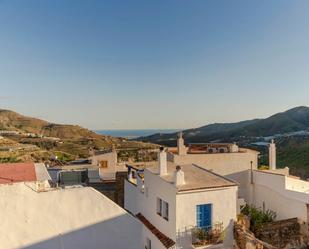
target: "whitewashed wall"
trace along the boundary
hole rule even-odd
[[[197,225],[196,222],[196,206],[203,204],[212,204],[212,220],[213,224],[219,222],[223,222],[224,229],[226,229],[226,247],[224,248],[229,248],[227,245],[230,246],[233,240],[233,221],[236,220],[237,210],[237,187],[223,188],[191,193],[181,193],[177,194],[176,203],[177,214],[176,223],[176,228],[179,235],[178,240],[185,246],[181,248],[189,248],[192,242],[191,238],[190,233],[186,234],[187,230]]]
[[[142,232],[142,224],[137,220],[102,194],[92,188],[87,187],[81,188],[61,189],[38,193],[34,191],[35,184],[29,183],[17,183],[19,184],[0,185],[0,217],[1,221],[0,232],[0,249],[14,249],[18,248],[29,249],[86,249],[135,249],[142,248],[141,234]]]
[[[185,164],[196,164],[205,168],[209,170],[213,170],[216,173],[224,176],[229,175],[247,170],[251,168],[251,160],[253,163],[253,169],[256,169],[257,167],[258,154],[256,152],[248,150],[248,152],[230,153],[224,153],[202,154],[189,154],[181,156],[177,155],[173,155],[173,159],[176,164],[184,165]],[[168,157],[171,158],[171,156]]]
[[[238,192],[239,198],[245,198],[246,201],[249,202],[248,195],[248,183],[250,179],[248,179],[248,172],[251,168],[251,162],[252,160],[253,169],[257,169],[258,155],[255,151],[247,150],[247,152],[231,153],[224,153],[202,154],[188,154],[183,156],[175,155],[177,154],[168,153],[168,160],[173,161],[177,164],[181,165],[188,164],[195,164],[204,168],[212,171],[218,174],[229,178],[235,181],[239,184]]]
[[[138,196],[138,193],[137,186],[132,183],[128,182],[128,180],[125,180],[124,185],[124,208],[130,212],[131,213],[135,215],[140,212]]]
[[[92,165],[96,166],[100,166],[100,162],[104,160],[108,161],[108,167],[106,168],[100,168],[99,171],[100,177],[104,180],[116,179],[115,178],[117,163],[117,152],[111,152],[109,153],[103,154],[90,157],[91,161],[92,161]]]
[[[285,176],[281,175],[258,171],[254,171],[254,179],[253,190],[252,194],[253,196],[252,200],[254,205],[262,208],[264,204],[266,209],[269,209],[275,211],[277,215],[277,219],[284,219],[297,217],[304,222],[308,222],[307,207],[306,203],[309,203],[309,194],[305,193],[302,191],[291,190],[290,188],[294,185],[296,189],[301,189],[302,184],[306,185],[302,181]]]
[[[150,172],[146,169],[144,174],[145,180],[145,193],[140,195],[141,212],[149,221],[163,233],[170,238],[175,241],[176,239],[176,187],[173,185],[165,181],[156,175]],[[157,214],[157,199],[158,197],[165,201],[169,203],[169,220],[167,221],[162,217]]]
[[[166,249],[166,248],[158,238],[150,231],[144,225],[143,229],[142,238],[143,247],[142,248],[144,249],[146,244],[146,240],[148,237],[151,241],[151,243],[152,249]]]

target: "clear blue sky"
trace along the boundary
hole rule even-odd
[[[300,105],[309,105],[309,0],[265,0],[247,1],[215,0],[187,1],[177,0],[133,1],[99,0],[95,1],[61,0],[28,1],[0,0],[0,107],[56,122],[78,124],[92,129],[153,128],[182,128],[195,127],[214,122],[226,122],[268,116],[276,112]]]

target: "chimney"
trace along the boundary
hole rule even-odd
[[[174,173],[174,185],[177,187],[182,185],[185,184],[184,173],[181,169],[181,167],[180,166],[176,166],[176,171]]]
[[[274,170],[276,170],[276,144],[274,143],[274,139],[272,139],[270,144],[269,145],[269,169]]]
[[[182,136],[184,134],[181,132],[178,133],[177,146],[177,154],[180,155],[186,155],[187,151],[187,149],[185,145],[184,144],[184,140]]]
[[[236,142],[234,142],[230,148],[230,152],[234,153],[239,152],[239,148]]]
[[[138,189],[142,192],[144,192],[144,180],[140,174],[138,172],[136,175],[137,185]]]
[[[164,149],[164,147],[160,147],[160,150],[158,154],[159,173],[160,176],[167,175],[167,155]]]

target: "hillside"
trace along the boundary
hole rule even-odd
[[[26,133],[33,133],[42,135],[50,137],[55,137],[63,139],[91,138],[99,138],[99,135],[91,131],[76,125],[62,125],[58,124],[50,123],[46,121],[34,118],[24,116],[12,111],[6,110],[0,110],[0,130],[9,130],[18,131]]]
[[[244,139],[242,138],[262,137],[271,136],[276,134],[280,134],[302,130],[306,130],[309,126],[309,108],[302,106],[280,113],[274,115],[268,118],[251,120],[234,123],[217,123],[208,125],[193,129],[184,130],[183,133],[185,139],[187,143],[200,142],[208,142],[216,140],[225,141],[239,141]],[[136,140],[143,141],[168,145],[175,145],[177,134],[173,133],[174,134],[156,134],[146,137],[141,137]]]
[[[65,161],[88,157],[90,148],[101,149],[106,149],[114,146],[117,148],[154,148],[156,145],[141,142],[129,141],[123,138],[117,138],[109,136],[100,135],[92,131],[76,125],[65,125],[52,123],[42,120],[25,116],[9,110],[0,110],[0,131],[5,134],[0,134],[5,138],[0,138],[0,162],[15,161],[44,161],[56,155]],[[7,131],[14,131],[14,134],[6,134]]]
[[[305,179],[309,177],[309,107],[300,106],[287,111],[276,114],[264,119],[257,119],[235,123],[217,123],[204,126],[199,128],[184,130],[183,132],[186,143],[204,142],[238,142],[240,146],[253,148],[260,151],[261,155],[261,164],[268,164],[267,147],[263,146],[253,145],[257,142],[267,142],[270,136],[274,136],[277,144],[278,152],[278,167],[289,167],[292,174],[300,176]],[[138,139],[140,141],[156,143],[175,147],[177,134],[156,134],[146,137],[142,137]]]

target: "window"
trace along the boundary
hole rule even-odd
[[[202,205],[197,205],[196,208],[196,215],[197,227],[200,228],[204,229],[208,229],[211,227],[212,223],[212,204],[204,204]]]
[[[146,238],[146,242],[145,249],[151,249],[151,240],[148,238]]]
[[[104,160],[100,161],[100,168],[108,168],[108,161]]]
[[[166,202],[159,198],[157,198],[157,214],[161,216],[166,220],[168,221],[169,219],[169,206],[168,202]]]
[[[157,198],[157,214],[161,216],[162,216],[162,200],[159,198]]]
[[[167,202],[163,201],[163,218],[167,220],[168,222],[169,216],[169,204]]]

